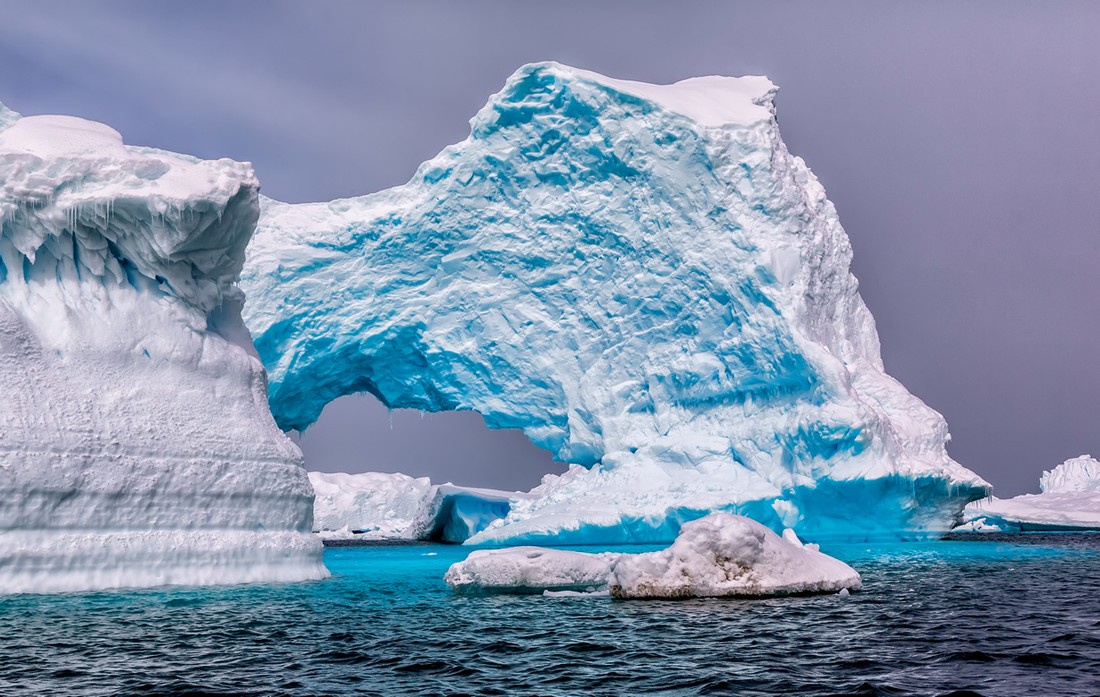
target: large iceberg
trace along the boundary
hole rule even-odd
[[[1052,470],[1044,472],[1040,479],[1040,494],[1027,494],[1008,499],[991,498],[968,505],[964,511],[964,523],[958,530],[989,532],[1100,530],[1100,463],[1089,454],[1065,461]]]
[[[524,493],[460,486],[451,483],[433,485],[428,477],[415,478],[401,473],[366,472],[357,474],[308,472],[316,495],[314,505],[314,529],[322,538],[332,540],[416,540],[461,543],[508,514],[512,501],[527,497]]]
[[[312,492],[297,447],[278,429],[268,409],[265,375],[239,314],[244,298],[235,283],[259,211],[256,180],[250,166],[226,160],[204,161],[155,150],[125,146],[119,134],[104,125],[70,117],[24,117],[0,107],[0,592],[43,592],[160,585],[302,580],[326,577],[319,541],[311,534]]]
[[[520,429],[572,469],[545,482],[470,542],[599,543],[672,541],[682,523],[719,510],[746,514],[776,530],[789,526],[810,539],[931,536],[951,530],[966,502],[988,495],[989,485],[947,456],[945,420],[884,372],[874,323],[849,270],[852,250],[821,184],[780,138],[773,102],[776,87],[764,77],[704,77],[662,86],[615,80],[551,62],[521,68],[472,120],[471,136],[422,165],[409,184],[360,198],[295,206],[266,199],[241,280],[249,299],[243,315],[270,375],[271,409],[283,429],[307,427],[329,401],[347,393],[369,391],[389,407],[479,411],[491,427]]]

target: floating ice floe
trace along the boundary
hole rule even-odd
[[[816,177],[783,143],[775,116],[775,86],[765,77],[704,77],[663,86],[616,80],[554,62],[522,67],[472,120],[470,137],[422,165],[410,183],[380,193],[325,203],[287,204],[266,199],[241,280],[248,297],[244,316],[271,376],[271,409],[284,429],[307,427],[329,401],[349,392],[368,390],[389,407],[479,411],[490,427],[517,428],[572,469],[546,478],[529,499],[513,501],[506,516],[474,534],[470,543],[605,544],[672,541],[682,524],[716,510],[732,511],[815,539],[936,536],[951,530],[966,502],[989,495],[988,484],[947,456],[945,421],[884,371],[875,325],[849,269],[852,251],[834,208]]]
[[[803,545],[790,529],[781,537],[750,518],[719,512],[684,525],[674,543],[665,550],[640,554],[590,553],[535,547],[477,550],[447,570],[444,580],[457,591],[485,593],[543,593],[560,596],[567,592],[588,594],[605,592],[618,599],[711,597],[745,597],[834,592],[861,588],[860,575],[847,564],[820,552],[816,545]]]
[[[606,589],[612,562],[621,556],[613,553],[594,554],[549,548],[527,546],[510,548],[475,550],[463,561],[451,566],[444,576],[445,582],[459,592],[540,594],[546,591],[594,592]]]
[[[1100,530],[1100,463],[1088,454],[1069,460],[1049,471],[1044,472],[1040,480],[1040,494],[1027,494],[1008,499],[993,498],[972,503],[963,512],[963,523],[957,531],[988,532],[1063,531],[1086,530]]]

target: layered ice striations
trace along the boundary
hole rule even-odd
[[[1065,461],[1052,470],[1044,472],[1040,480],[1041,494],[1027,494],[1008,499],[993,498],[968,505],[964,512],[964,523],[959,530],[987,532],[1067,531],[1100,530],[1100,463],[1089,454]]]
[[[118,133],[102,124],[61,116],[24,117],[0,110],[0,592],[44,592],[161,585],[300,580],[325,577],[320,544],[311,533],[312,493],[298,450],[280,431],[269,413],[264,372],[239,315],[244,298],[235,284],[258,213],[257,184],[250,166],[226,160],[206,161],[125,145]]]
[[[490,426],[522,428],[531,440],[574,468],[545,482],[470,541],[500,543],[669,542],[683,523],[717,510],[747,514],[776,530],[790,526],[809,539],[924,536],[949,531],[966,502],[987,495],[988,484],[947,457],[945,420],[884,373],[875,326],[849,270],[852,250],[821,184],[780,138],[772,101],[776,88],[765,78],[698,78],[664,86],[614,80],[552,62],[522,67],[473,119],[470,137],[422,165],[409,184],[360,198],[297,206],[266,200],[244,270],[245,318],[271,377],[271,409],[282,428],[303,428],[315,420],[326,403],[343,394],[367,390],[392,407],[478,410]]]

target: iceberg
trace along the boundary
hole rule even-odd
[[[434,486],[428,477],[415,478],[399,473],[370,472],[357,474],[308,472],[316,495],[314,506],[314,530],[325,540],[416,540],[461,543],[508,514],[512,501],[527,497],[523,493],[459,486],[449,483]]]
[[[215,584],[323,579],[322,546],[312,533],[312,493],[299,450],[277,427],[268,408],[265,374],[240,315],[244,297],[235,284],[259,210],[256,178],[248,165],[227,160],[205,161],[152,149],[127,146],[117,132],[101,124],[65,116],[23,117],[0,107],[0,593],[69,591],[176,584]]]
[[[964,522],[957,531],[998,532],[1100,530],[1100,463],[1089,454],[1065,461],[1052,470],[1044,472],[1040,479],[1040,494],[1027,494],[1008,499],[993,498],[969,504],[964,511]]]
[[[804,545],[789,528],[781,537],[763,525],[746,517],[719,512],[684,524],[672,545],[663,550],[638,554],[591,553],[526,546],[513,548],[475,550],[463,561],[450,566],[443,580],[459,593],[543,593],[549,595],[608,593],[616,599],[711,597],[753,597],[850,591],[861,588],[861,576],[848,565],[819,551],[816,545]]]
[[[529,499],[514,501],[507,515],[468,539],[470,544],[568,544],[669,543],[684,523],[718,510],[747,515],[775,530],[791,527],[808,540],[933,537],[954,528],[966,503],[989,495],[989,484],[948,457],[945,420],[885,373],[874,323],[849,269],[852,249],[823,188],[802,160],[789,153],[779,134],[773,99],[777,88],[764,77],[701,77],[666,86],[621,81],[551,62],[523,66],[471,121],[471,135],[422,165],[408,184],[367,196],[324,203],[287,204],[265,198],[240,282],[248,297],[243,315],[269,373],[271,410],[282,429],[305,429],[328,402],[344,394],[367,391],[392,408],[479,411],[490,427],[519,429],[571,469],[545,479]]]
[[[804,545],[790,529],[785,530],[782,538],[763,525],[748,518],[721,512],[684,524],[679,535],[671,546],[665,550],[634,555],[624,555],[613,565],[608,582],[611,596],[622,599],[735,596],[744,597],[836,592],[858,590],[861,586],[860,574],[843,562],[820,552],[816,545]]]

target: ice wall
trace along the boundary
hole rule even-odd
[[[781,141],[772,103],[776,88],[765,78],[702,77],[664,86],[618,81],[551,62],[522,67],[473,119],[470,137],[422,165],[409,184],[360,198],[294,206],[266,199],[241,281],[249,299],[244,316],[271,377],[271,408],[282,428],[303,428],[317,418],[326,402],[344,394],[367,390],[392,407],[478,410],[492,427],[521,427],[533,442],[578,467],[545,483],[473,541],[582,542],[671,541],[682,523],[716,510],[744,513],[778,530],[790,526],[807,538],[930,535],[951,529],[966,501],[986,495],[988,484],[947,457],[945,420],[884,373],[875,326],[849,271],[850,245],[818,180]]]
[[[275,425],[268,408],[265,375],[240,316],[243,297],[235,284],[258,213],[257,184],[250,166],[228,160],[206,161],[125,145],[118,133],[103,125],[67,116],[22,117],[0,110],[0,592],[42,592],[159,585],[298,580],[325,577],[320,544],[311,533],[312,493],[298,450]]]

